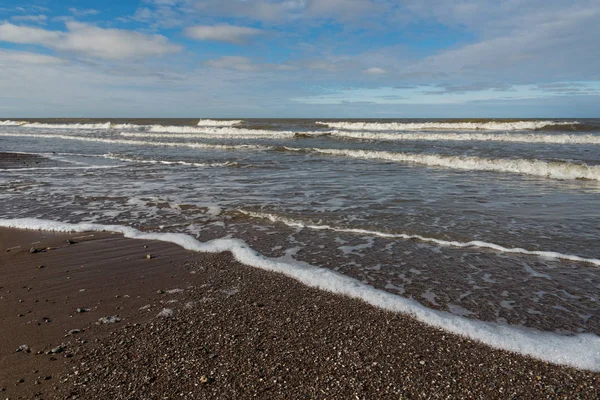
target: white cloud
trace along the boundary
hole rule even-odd
[[[0,24],[0,41],[22,44],[34,44],[60,51],[75,53],[96,58],[111,60],[121,60],[136,59],[154,56],[161,56],[180,51],[181,47],[170,43],[166,37],[159,35],[148,35],[133,31],[116,29],[104,29],[91,25],[72,21],[65,24],[69,32],[48,30],[14,25],[10,23]]]
[[[372,75],[379,75],[386,74],[387,71],[385,69],[378,67],[372,67],[363,71],[364,73]]]
[[[0,50],[0,66],[7,68],[16,67],[23,64],[34,65],[48,65],[65,64],[64,60],[56,57],[28,52],[18,51]]]
[[[74,16],[79,17],[91,16],[99,14],[99,11],[94,9],[85,9],[69,8],[69,12],[71,12]]]
[[[206,61],[206,65],[212,68],[223,69],[230,69],[240,71],[254,71],[260,68],[258,65],[253,63],[249,58],[240,56],[226,56],[213,60]]]
[[[224,25],[206,26],[195,26],[187,28],[185,32],[188,37],[199,40],[205,40],[220,41],[235,44],[242,44],[246,42],[250,39],[263,33],[263,30],[247,27],[227,25],[223,24]]]
[[[369,0],[264,0],[251,1],[226,0],[204,0],[196,2],[195,6],[203,15],[220,16],[226,15],[231,17],[250,18],[263,21],[279,23],[290,20],[317,18],[328,18],[344,20],[359,19],[381,12],[387,9],[389,5],[387,1]]]
[[[39,15],[29,15],[15,16],[11,17],[12,20],[17,21],[22,21],[38,23],[45,23],[48,17],[45,15],[41,14]]]

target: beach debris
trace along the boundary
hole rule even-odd
[[[73,330],[69,330],[67,334],[66,333],[65,337],[81,333],[83,331],[80,329],[71,329]]]
[[[117,323],[121,321],[121,318],[118,316],[107,316],[99,319],[98,322],[100,324],[108,324]]]
[[[82,313],[89,312],[90,310],[89,308],[85,308],[79,307],[81,308],[77,308],[76,311],[78,313]]]
[[[147,254],[146,257],[146,259],[151,259],[154,257],[150,254]]]
[[[19,352],[30,353],[31,351],[29,346],[25,344],[22,344],[24,345],[20,345],[17,349],[16,352]]]
[[[55,354],[62,353],[64,350],[64,348],[60,345],[46,352],[46,354]]]
[[[163,308],[157,315],[157,317],[166,317],[166,318],[174,316],[173,315],[173,310],[168,308]]]

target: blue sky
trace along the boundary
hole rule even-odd
[[[600,0],[454,0],[93,0],[3,0],[0,6],[0,117],[316,117],[371,117],[376,118],[451,117],[600,117]]]

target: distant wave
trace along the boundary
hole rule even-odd
[[[24,137],[50,139],[56,139],[80,141],[101,143],[110,144],[119,144],[139,146],[153,146],[176,147],[183,147],[201,149],[241,150],[261,150],[270,149],[270,147],[255,145],[224,145],[218,144],[196,143],[157,142],[129,140],[109,139],[88,137],[50,134],[36,134],[14,133],[0,133],[0,137]]]
[[[296,132],[286,131],[275,131],[251,129],[245,129],[229,127],[201,127],[179,126],[168,126],[152,125],[146,129],[146,132],[157,133],[163,133],[180,134],[182,138],[195,137],[192,135],[183,136],[183,134],[208,135],[226,137],[237,137],[241,136],[254,137],[265,137],[282,138],[293,137]],[[139,133],[138,136],[148,135],[145,133]],[[172,135],[165,135],[164,137],[176,137]],[[124,135],[130,135],[130,133],[124,133]],[[158,138],[162,136],[154,136]]]
[[[559,161],[546,161],[534,159],[511,159],[505,158],[493,159],[470,156],[455,156],[439,154],[427,154],[349,149],[309,148],[282,146],[283,147],[242,144],[230,145],[193,142],[171,142],[97,138],[78,136],[43,134],[13,133],[0,133],[0,137],[23,137],[72,140],[113,144],[145,146],[183,147],[201,149],[241,150],[268,150],[290,152],[300,152],[353,158],[367,160],[377,160],[401,163],[409,163],[467,171],[484,171],[521,174],[560,180],[567,180],[582,179],[600,181],[600,165],[590,165]]]
[[[551,162],[533,159],[491,159],[479,157],[454,156],[435,154],[416,154],[395,152],[340,149],[332,149],[316,148],[308,149],[285,147],[285,150],[294,151],[309,151],[315,153],[369,160],[377,160],[406,163],[411,163],[462,170],[475,171],[487,171],[511,173],[529,175],[561,180],[578,179],[584,179],[600,181],[600,166],[589,166],[585,164],[577,164],[566,162]]]
[[[330,136],[337,137],[370,140],[397,141],[487,141],[508,142],[531,143],[560,144],[600,144],[600,136],[592,135],[578,135],[558,134],[554,135],[534,134],[508,134],[486,133],[463,133],[459,134],[455,133],[382,133],[351,131],[331,131]]]
[[[317,124],[326,126],[335,129],[366,131],[393,131],[416,130],[490,130],[494,131],[537,130],[552,126],[558,126],[571,127],[579,125],[578,121],[568,122],[544,121],[516,121],[512,122],[494,121],[486,122],[423,122],[407,123],[391,122],[387,123],[371,122],[316,122]]]
[[[19,126],[27,123],[24,121],[18,121],[6,120],[4,121],[0,121],[0,126]]]
[[[240,120],[218,120],[206,119],[202,119],[198,122],[197,126],[210,126],[214,127],[225,126],[231,126],[235,125],[240,124],[244,121]]]
[[[580,256],[565,254],[553,251],[533,251],[520,248],[509,248],[492,243],[481,241],[471,241],[467,242],[451,241],[427,237],[419,235],[403,233],[391,233],[355,228],[347,228],[321,224],[315,224],[291,219],[273,214],[239,210],[242,213],[254,218],[266,219],[272,222],[281,223],[294,228],[303,228],[315,230],[324,230],[348,233],[354,233],[362,235],[369,235],[386,238],[395,238],[407,240],[419,240],[425,242],[435,243],[447,247],[470,248],[482,248],[494,250],[504,253],[509,253],[530,255],[549,258],[588,263],[596,266],[600,266],[600,259],[585,258]]]

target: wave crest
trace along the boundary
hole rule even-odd
[[[580,125],[577,121],[568,122],[560,121],[516,121],[512,122],[494,121],[486,122],[419,122],[409,123],[391,122],[387,123],[377,122],[316,122],[317,124],[326,126],[335,129],[366,131],[393,131],[416,130],[487,130],[496,131],[537,130],[552,126],[562,126],[566,127]]]

